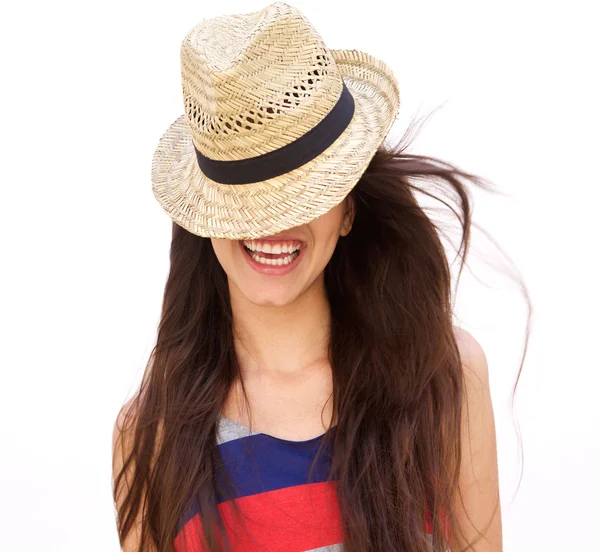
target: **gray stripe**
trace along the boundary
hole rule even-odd
[[[332,545],[309,550],[304,552],[343,552],[344,546],[343,548],[343,543],[339,543],[341,544],[336,544]],[[429,533],[425,533],[428,538],[431,547],[433,544],[433,536]],[[446,548],[446,552],[450,552],[450,548]]]
[[[342,544],[335,544],[329,546],[321,547],[314,549],[308,550],[305,552],[342,552],[343,550]]]
[[[217,444],[221,444],[233,440],[249,436],[259,434],[256,432],[251,432],[249,428],[235,422],[221,415],[219,421],[217,429]]]

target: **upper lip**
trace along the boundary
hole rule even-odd
[[[298,241],[304,243],[304,241],[297,237],[290,234],[284,234],[286,233],[273,236],[268,236],[260,238],[241,240],[250,242],[255,241]]]

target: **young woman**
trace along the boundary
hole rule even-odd
[[[115,424],[113,468],[120,543],[124,551],[272,551],[417,552],[473,550],[480,552],[502,552],[502,541],[495,431],[485,353],[471,334],[453,325],[450,269],[437,228],[416,200],[416,180],[446,185],[457,200],[463,234],[459,252],[468,250],[471,223],[468,193],[461,178],[485,188],[484,181],[436,159],[406,154],[407,144],[382,145],[400,106],[397,81],[387,65],[363,52],[328,49],[308,20],[294,7],[278,2],[256,12],[205,20],[188,32],[181,49],[185,113],[164,134],[153,158],[153,193],[173,221],[170,264],[157,340],[138,392],[122,409]]]

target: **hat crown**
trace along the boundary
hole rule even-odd
[[[206,19],[191,29],[183,40],[180,51],[184,108],[194,145],[203,155],[216,160],[241,160],[268,153],[284,146],[305,134],[322,120],[338,101],[343,87],[341,74],[330,51],[315,28],[298,9],[283,2],[275,2],[261,10],[245,14],[227,15]]]

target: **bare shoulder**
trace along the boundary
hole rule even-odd
[[[135,459],[130,458],[133,448],[135,431],[139,413],[140,404],[138,392],[121,407],[115,420],[113,430],[112,449],[113,498],[120,518],[123,513],[121,511],[126,497],[130,491],[130,486],[134,479],[135,469]],[[139,509],[136,513],[134,522],[125,539],[119,537],[122,552],[138,552],[142,533],[142,515]],[[145,549],[156,552],[156,548],[152,545]]]
[[[114,422],[112,442],[113,450],[113,469],[121,468],[125,460],[131,451],[135,433],[142,406],[143,395],[139,391],[121,407]],[[155,444],[155,453],[163,433],[164,423],[159,423],[156,429]]]
[[[124,403],[120,409],[116,418],[115,422],[114,427],[120,431],[122,431],[126,422],[131,419],[135,415],[137,407],[137,400],[136,402],[137,395],[135,395]]]
[[[134,429],[138,405],[135,395],[125,403],[120,409],[114,422],[112,436],[112,460],[113,488],[121,471],[122,471],[132,448]],[[120,483],[118,497],[121,498],[121,493],[125,491]],[[131,469],[127,471],[131,474]]]
[[[455,507],[458,523],[465,533],[463,536],[451,535],[450,546],[452,552],[464,550],[468,543],[478,540],[480,530],[486,536],[473,548],[477,552],[502,552],[502,523],[499,496],[499,485],[495,422],[490,390],[487,358],[482,347],[476,339],[466,330],[455,326],[454,330],[464,372],[465,392],[463,398],[465,408],[461,433],[462,452],[459,488]]]
[[[137,405],[136,396],[134,396],[121,407],[114,423],[112,439],[112,469],[113,499],[120,518],[122,514],[121,509],[125,498],[129,491],[129,486],[133,476],[133,466],[129,465],[125,467],[132,448],[133,422],[135,418]],[[132,552],[137,550],[141,535],[139,517],[135,526],[129,533],[127,539],[123,541],[119,535],[120,544],[122,552]]]
[[[121,438],[130,437],[135,421],[138,406],[137,395],[128,400],[120,409],[114,422],[112,440],[113,452],[119,450],[120,454],[126,451],[121,450]]]
[[[481,383],[487,384],[489,375],[487,359],[484,351],[481,345],[473,335],[463,328],[457,326],[453,326],[455,336],[461,359],[462,364],[465,369],[465,374],[468,378],[469,374]]]

